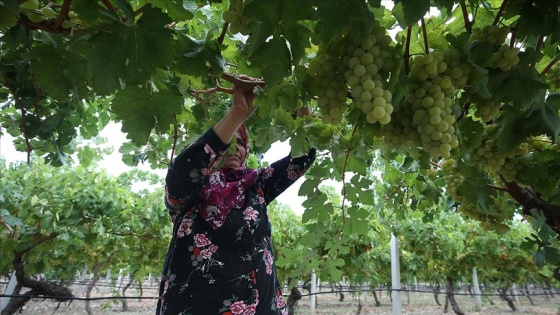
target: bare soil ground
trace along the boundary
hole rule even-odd
[[[552,297],[538,296],[532,296],[533,306],[527,297],[521,296],[515,302],[517,312],[512,312],[506,302],[495,296],[483,298],[483,308],[481,312],[476,309],[475,299],[467,295],[457,295],[456,298],[462,310],[468,315],[509,315],[522,314],[545,315],[560,315],[560,294],[556,294]],[[369,314],[393,314],[390,298],[385,291],[377,294],[382,306],[375,306],[375,301],[371,293],[367,295],[360,295],[360,299],[350,294],[345,294],[344,302],[339,301],[339,295],[329,292],[317,295],[316,315]],[[129,311],[123,313],[121,300],[112,299],[110,300],[99,300],[90,302],[94,313],[102,315],[142,315],[155,314],[156,299],[145,299],[141,300],[135,299],[128,300]],[[59,304],[55,301],[35,299],[27,303],[20,314],[27,315],[48,315],[52,314],[65,315],[78,315],[87,314],[85,310],[85,301],[79,300]],[[402,314],[412,314],[427,315],[444,314],[444,306],[438,306],[432,293],[403,293],[401,297],[402,305]],[[296,315],[311,315],[309,296],[304,296],[299,302],[296,311]],[[111,296],[116,292],[101,292],[94,289],[95,297]],[[156,296],[156,290],[145,289],[142,293],[144,297]],[[131,289],[126,295],[133,296],[139,296],[140,292]],[[440,294],[439,298],[442,305],[445,301],[444,296]],[[450,306],[447,314],[454,314]]]

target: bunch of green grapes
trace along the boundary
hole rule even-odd
[[[447,159],[451,154],[451,150],[458,146],[458,140],[455,134],[455,127],[454,129],[455,118],[451,110],[452,101],[451,97],[455,96],[455,88],[453,84],[453,80],[448,74],[448,68],[442,52],[434,52],[429,54],[415,56],[410,74],[412,81],[417,83],[417,88],[407,98],[407,102],[411,105],[414,112],[412,119],[412,124],[421,136],[421,145],[423,150],[427,152],[434,158],[442,157]]]
[[[249,27],[247,23],[247,18],[243,14],[244,4],[244,0],[231,0],[229,6],[227,10],[223,12],[222,17],[225,23],[229,23],[229,28],[231,33],[235,34],[240,33],[243,35],[249,35],[250,31],[249,32]]]
[[[560,89],[560,62],[557,62],[554,66],[547,71],[546,76],[549,83],[550,81],[551,87],[558,89]]]
[[[468,43],[471,44],[476,41],[482,41],[488,45],[499,47],[504,43],[507,37],[511,30],[509,26],[502,26],[502,27],[494,25],[493,26],[487,25],[482,28],[474,28],[469,38]]]
[[[325,46],[320,46],[316,56],[309,64],[308,72],[313,79],[315,91],[318,98],[317,102],[322,115],[322,122],[328,124],[337,124],[341,121],[343,114],[348,110],[347,97],[348,92],[343,73],[344,67],[341,61],[338,53],[339,47],[344,45],[341,43],[336,43],[329,47]]]
[[[461,196],[458,192],[458,188],[464,181],[464,177],[456,168],[456,161],[453,159],[446,159],[448,160],[443,160],[440,164],[441,169],[444,174],[443,178],[445,182],[446,192],[457,202],[463,203],[465,198]]]
[[[357,106],[366,114],[367,121],[371,124],[379,123],[386,126],[391,120],[391,115],[393,111],[393,107],[391,103],[392,97],[392,93],[386,89],[390,73],[394,67],[392,56],[393,50],[391,38],[386,33],[386,29],[376,20],[370,34],[365,40],[349,44],[343,57],[343,62],[348,68],[344,73],[347,83],[351,90],[351,94],[355,101]]]
[[[476,109],[474,115],[480,119],[485,122],[489,122],[493,120],[498,114],[501,107],[503,103],[501,101],[494,99],[485,99],[473,97],[473,103]]]
[[[507,71],[511,69],[511,67],[516,65],[519,63],[519,59],[518,55],[520,50],[519,48],[515,47],[510,48],[509,46],[504,44],[500,46],[499,50],[493,53],[491,60],[492,63],[490,67],[494,69],[499,69],[503,71]]]
[[[528,151],[528,144],[525,143],[520,145],[516,150],[509,152],[503,152],[497,145],[494,139],[487,139],[481,143],[481,146],[473,150],[471,154],[472,159],[483,166],[483,167],[490,175],[497,174],[501,175],[505,180],[510,181],[514,180],[519,170],[521,170],[523,166],[522,162],[522,158],[526,156]]]
[[[506,162],[506,158],[514,156],[505,153],[498,148],[494,139],[486,139],[485,141],[481,142],[481,146],[473,150],[471,155],[472,159],[478,163],[480,163],[487,172],[498,172]]]

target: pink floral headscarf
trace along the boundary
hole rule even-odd
[[[242,166],[237,168],[223,167],[211,174],[208,179],[208,182],[203,189],[201,199],[201,205],[200,214],[214,230],[222,226],[232,208],[240,209],[243,205],[245,200],[245,191],[256,182],[260,170],[248,169],[245,164],[249,150],[249,144],[250,140],[248,130],[245,125],[241,125],[235,133],[242,141],[246,151],[246,154],[242,162]]]

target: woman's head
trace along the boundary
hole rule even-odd
[[[234,135],[235,141],[235,153],[226,153],[223,159],[223,167],[234,168],[240,167],[244,165],[248,155],[249,147],[249,136],[247,127],[245,125],[241,125],[235,133]]]

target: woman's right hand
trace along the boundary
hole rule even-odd
[[[246,86],[234,86],[235,91],[232,96],[232,108],[237,112],[236,114],[243,116],[245,120],[257,109],[253,105],[253,101],[256,96],[253,91],[255,85],[248,85]],[[237,78],[247,81],[255,81],[255,79],[251,77],[241,75]]]

